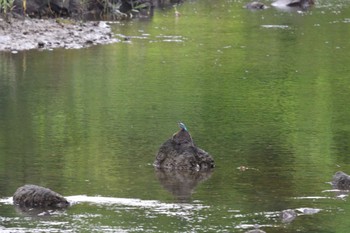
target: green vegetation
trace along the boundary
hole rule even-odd
[[[26,13],[32,17],[38,17],[47,16],[52,17],[67,16],[71,16],[69,12],[80,12],[82,16],[89,13],[97,15],[96,19],[97,18],[108,17],[118,20],[132,17],[133,14],[137,14],[144,10],[148,14],[152,6],[151,1],[133,0],[128,1],[120,0],[116,1],[106,0],[78,0],[71,6],[66,6],[62,7],[62,5],[59,1],[55,1],[51,0],[43,1],[41,5],[36,2],[28,5],[32,6],[27,10],[27,4],[28,0],[23,0],[21,5],[16,5],[14,0],[0,0],[0,13],[6,15],[13,10],[17,13]]]
[[[13,8],[14,0],[0,0],[0,13],[4,13],[5,15],[10,12]]]

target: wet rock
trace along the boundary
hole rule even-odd
[[[172,169],[183,170],[207,170],[215,167],[214,162],[212,157],[205,151],[197,147],[194,143],[190,134],[185,126],[180,122],[180,130],[164,143],[161,146],[156,157],[154,164],[156,168]]]
[[[299,7],[304,9],[309,7],[315,4],[314,0],[278,0],[272,3],[273,4],[271,5],[279,7],[278,6],[284,7],[282,6],[295,7]]]
[[[45,44],[45,42],[41,41],[39,41],[38,44],[38,48],[44,48]]]
[[[316,3],[315,2],[314,0],[278,0],[274,2],[271,5],[278,8],[289,8],[294,7],[296,8],[307,9]],[[254,10],[265,9],[269,7],[265,5],[265,4],[259,1],[252,1],[254,2],[249,2],[249,3],[245,5],[245,8]]]
[[[341,171],[337,171],[339,172],[336,172],[331,183],[333,187],[334,188],[342,190],[349,190],[350,188],[350,176],[347,174]]]
[[[13,196],[13,201],[16,206],[27,208],[64,208],[69,206],[69,202],[65,198],[59,194],[47,188],[35,185],[25,185],[17,189]]]
[[[281,211],[280,216],[281,222],[284,223],[289,223],[293,221],[297,216],[297,215],[296,211],[291,209],[289,209]]]
[[[254,2],[251,2],[245,5],[245,8],[255,10],[255,9],[257,10],[262,9],[266,9],[267,7],[266,5],[262,3],[257,1],[252,1]]]

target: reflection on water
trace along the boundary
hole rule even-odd
[[[130,212],[134,210],[137,212],[141,211],[148,218],[154,218],[155,216],[162,215],[172,217],[179,217],[188,221],[190,221],[197,213],[209,207],[198,203],[188,204],[190,203],[164,203],[154,200],[145,200],[126,198],[103,197],[99,196],[75,195],[77,196],[69,196],[65,198],[73,205],[65,211],[61,210],[51,210],[29,209],[26,211],[14,207],[19,215],[23,217],[33,217],[29,219],[18,218],[17,216],[13,218],[9,217],[1,218],[4,225],[13,224],[17,224],[21,219],[25,222],[29,222],[33,221],[44,222],[47,228],[47,231],[56,231],[57,229],[61,229],[65,232],[60,223],[56,222],[55,218],[73,218],[66,222],[67,232],[71,232],[73,229],[77,229],[73,226],[81,221],[93,221],[104,217],[103,214],[83,212],[83,210],[80,214],[74,215],[74,209],[80,208],[83,203],[87,203],[91,206],[95,206],[94,210],[103,209],[105,208],[114,212]],[[7,205],[12,205],[12,198],[5,198],[0,200],[0,203],[3,203]],[[8,228],[9,232],[25,232],[18,228]],[[110,231],[115,231],[113,227],[106,226],[105,230]],[[71,213],[66,213],[73,209]],[[101,230],[99,228],[91,230]]]
[[[200,182],[210,178],[212,170],[206,171],[188,171],[168,170],[156,169],[156,175],[163,187],[175,196],[178,201],[183,202],[188,202],[191,198],[193,192],[196,187]]]
[[[150,20],[133,20],[112,24],[113,29],[118,36],[127,38],[126,42],[80,50],[30,51],[13,54],[0,53],[0,198],[9,197],[23,184],[32,183],[48,187],[69,197],[76,204],[64,211],[36,217],[19,214],[11,203],[0,201],[0,230],[6,232],[103,232],[243,232],[257,227],[269,233],[280,232],[348,232],[350,211],[347,192],[328,191],[332,186],[327,183],[338,169],[349,173],[350,110],[346,107],[350,98],[349,59],[349,0],[319,0],[310,11],[300,12],[279,11],[272,7],[263,11],[248,11],[242,8],[244,1],[205,1],[188,1],[177,7],[181,17],[174,17],[174,9],[156,10]],[[216,169],[212,174],[155,173],[152,163],[160,145],[176,127],[177,121],[183,121],[195,129],[192,135],[196,143],[215,155]],[[294,210],[298,215],[289,223],[282,223],[280,215],[283,210]]]
[[[104,197],[100,196],[75,195],[66,197],[73,205],[66,210],[43,210],[41,213],[39,209],[33,209],[26,211],[14,207],[19,215],[23,217],[32,217],[28,219],[21,219],[29,222],[33,221],[44,222],[48,231],[56,231],[57,227],[62,228],[61,223],[56,222],[54,218],[63,218],[65,219],[73,217],[66,224],[70,225],[66,232],[76,229],[74,225],[81,221],[93,221],[101,218],[105,215],[96,213],[98,209],[107,209],[117,214],[120,212],[141,211],[148,218],[154,218],[160,215],[171,217],[178,217],[188,222],[195,222],[203,220],[207,218],[204,213],[210,208],[216,208],[212,206],[206,206],[199,203],[164,203],[154,200],[146,200],[127,198]],[[240,210],[229,211],[232,215],[240,223],[235,226],[236,229],[265,228],[278,228],[284,224],[291,223],[297,217],[305,215],[311,215],[319,213],[322,209],[303,207],[280,211],[269,211],[243,214]],[[245,218],[259,218],[261,222],[268,221],[275,222],[272,224],[247,224]],[[14,217],[1,218],[5,224],[8,222],[15,223],[22,218]],[[2,198],[0,202],[7,205],[12,205],[12,198]],[[86,203],[94,209],[92,214],[82,205]],[[7,229],[12,232],[23,232],[22,229],[12,228]],[[74,213],[78,207],[82,207],[83,211],[76,215]],[[112,231],[116,229],[106,226],[105,230]],[[217,228],[211,226],[212,230]],[[99,228],[93,230],[99,230]]]

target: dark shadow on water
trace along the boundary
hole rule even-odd
[[[156,175],[162,186],[168,191],[173,194],[176,199],[180,202],[187,202],[189,201],[194,190],[199,183],[208,179],[212,176],[213,169],[206,171],[187,171],[171,170],[155,169]]]

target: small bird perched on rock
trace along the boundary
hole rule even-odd
[[[184,123],[180,122],[178,122],[178,124],[180,128],[186,130],[184,131],[188,131],[187,128]]]
[[[185,170],[208,170],[214,168],[215,164],[213,159],[210,154],[203,150],[199,148],[195,145],[189,132],[187,128],[184,123],[180,122],[178,123],[180,130],[172,135],[172,137],[162,144],[157,154],[154,164],[156,168],[166,169]]]

